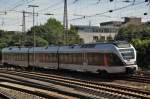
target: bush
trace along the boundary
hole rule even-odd
[[[150,39],[141,40],[139,39],[134,39],[133,41],[132,39],[132,44],[133,44],[137,51],[137,64],[142,68],[150,68]]]

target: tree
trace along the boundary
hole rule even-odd
[[[64,36],[64,32],[63,25],[61,24],[62,23],[53,18],[49,18],[51,19],[47,19],[49,20],[43,25],[32,27],[30,31],[28,31],[28,35],[33,35],[34,31],[36,34],[37,35],[48,41],[49,44],[59,45],[60,44],[66,44],[66,40],[65,42]],[[69,44],[73,44],[77,43],[75,44],[83,43],[83,40],[80,38],[79,37],[77,33],[73,27],[71,27],[68,31],[68,41],[67,43]]]
[[[139,39],[136,39],[132,40],[132,43],[137,50],[137,63],[140,67],[145,68],[150,68],[150,61],[149,63],[150,57],[150,39],[141,40]]]
[[[68,32],[68,44],[83,44],[84,43],[83,39],[81,39],[77,33],[76,29],[72,26],[71,26],[70,30]]]
[[[137,38],[142,39],[149,38],[150,36],[150,27],[147,25],[138,25],[130,24],[121,28],[120,29],[117,36],[116,35],[116,40],[125,40],[130,42],[131,41],[133,40],[131,39],[136,39]]]
[[[150,25],[146,24],[138,25],[131,24],[126,26],[125,26],[120,29],[118,35],[116,36],[116,40],[126,40],[131,43],[133,44],[137,51],[137,63],[140,67],[145,68],[150,68],[150,61],[149,63],[150,57]]]

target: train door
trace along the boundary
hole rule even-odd
[[[81,69],[83,70],[81,71],[85,71],[83,72],[87,71],[88,61],[87,56],[87,52],[83,52],[83,65]]]
[[[0,51],[0,66],[2,63],[2,51]]]
[[[82,54],[83,58],[83,66],[87,66],[88,61],[87,58],[87,53],[85,52]]]

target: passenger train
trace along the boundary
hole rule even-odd
[[[136,63],[136,57],[137,57],[135,48],[130,44],[126,42],[113,42],[109,43],[96,43],[77,45],[63,46],[59,46],[39,47],[33,47],[29,48],[23,47],[9,47],[2,49],[2,64],[5,66],[17,66],[27,68],[36,67],[40,68],[57,69],[65,69],[69,70],[87,72],[98,73],[102,75],[107,74],[117,74],[115,73],[131,74],[135,73],[138,69],[138,67]]]

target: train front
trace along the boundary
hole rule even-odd
[[[115,44],[117,47],[117,49],[119,53],[119,55],[121,58],[125,67],[125,70],[126,74],[134,74],[138,69],[138,67],[136,63],[136,57],[137,57],[135,48],[130,44],[126,42],[120,42],[122,43],[118,42],[120,43],[115,43]]]

